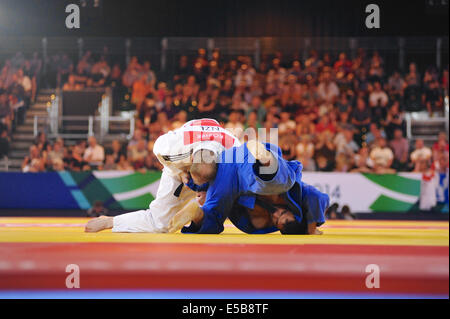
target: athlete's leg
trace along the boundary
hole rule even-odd
[[[181,184],[181,179],[177,176],[172,176],[163,170],[158,190],[155,199],[150,203],[150,207],[146,210],[142,210],[121,215],[114,217],[112,231],[115,232],[167,232],[170,219],[187,203],[195,197],[195,192],[184,186],[181,188],[181,192],[176,192],[179,188]]]
[[[302,195],[302,209],[306,212],[306,216],[309,224],[314,223],[318,226],[322,225],[325,221],[325,212],[329,205],[329,196],[325,193],[321,192],[316,188],[301,181]]]

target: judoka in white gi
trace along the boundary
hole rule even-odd
[[[221,127],[217,121],[212,119],[191,120],[178,129],[169,132],[159,137],[154,144],[153,151],[164,167],[155,199],[151,202],[148,209],[133,212],[112,217],[103,216],[92,220],[87,223],[85,232],[95,232],[105,229],[112,228],[112,232],[139,232],[162,233],[168,232],[168,226],[171,219],[175,214],[188,204],[195,202],[196,192],[183,184],[183,174],[187,173],[192,163],[192,154],[202,149],[207,149],[218,155],[224,150],[240,144],[239,140],[227,130]]]

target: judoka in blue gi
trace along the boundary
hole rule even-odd
[[[277,146],[268,143],[264,144],[254,141],[250,141],[240,146],[231,148],[221,153],[216,162],[195,159],[190,171],[191,178],[186,185],[200,193],[199,199],[200,207],[195,214],[191,214],[190,219],[191,223],[189,227],[183,227],[182,233],[198,233],[219,234],[225,229],[223,225],[227,216],[235,226],[245,233],[256,234],[271,233],[279,230],[284,234],[321,234],[316,228],[325,222],[324,214],[329,205],[329,197],[312,186],[301,181],[302,175],[302,164],[297,161],[287,161],[283,159],[281,151]],[[187,213],[182,210],[172,219],[169,228],[172,232],[181,228],[187,220],[180,217]]]

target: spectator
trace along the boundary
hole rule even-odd
[[[39,149],[36,145],[32,145],[29,150],[29,156],[25,157],[22,163],[22,172],[41,172],[45,170],[45,158],[44,158],[40,156]]]
[[[42,132],[39,132],[37,137],[34,143],[38,148],[38,151],[42,151],[47,149],[49,142],[48,142],[46,133],[44,131],[40,131]]]
[[[351,172],[364,173],[368,173],[372,172],[373,162],[369,154],[369,148],[366,146],[362,146],[359,150],[358,154],[355,154],[354,159],[354,166],[355,166],[351,171]]]
[[[434,169],[431,165],[430,161],[424,160],[419,160],[417,164],[418,165],[418,169],[422,174],[421,184],[420,188],[419,207],[421,211],[430,211],[436,206],[437,202],[436,191],[438,183],[437,177]]]
[[[243,135],[244,127],[240,120],[241,113],[238,111],[232,111],[230,115],[229,120],[225,125],[225,129],[229,130],[231,132],[239,139],[243,138]]]
[[[419,86],[420,84],[420,75],[417,71],[417,67],[415,63],[413,62],[409,64],[409,71],[405,78],[408,86]]]
[[[334,103],[336,99],[339,95],[339,89],[335,82],[332,80],[331,73],[328,69],[327,71],[323,73],[322,79],[317,89],[317,92],[320,98],[325,101],[328,102]]]
[[[415,145],[415,150],[411,153],[410,157],[412,165],[414,166],[414,172],[419,172],[420,170],[420,166],[418,165],[419,161],[427,161],[431,160],[432,156],[432,152],[430,148],[426,147],[423,140],[424,139],[418,139],[416,140]]]
[[[134,167],[130,164],[125,155],[121,155],[120,158],[119,163],[117,163],[117,169],[123,171],[130,171],[134,170]]]
[[[300,140],[299,142],[296,146],[296,159],[302,163],[303,165],[303,170],[306,171],[314,171],[316,170],[316,166],[314,160],[314,145],[311,140],[311,136],[306,134],[300,136]]]
[[[336,135],[335,141],[336,147],[336,155],[344,154],[346,157],[353,158],[355,152],[358,152],[359,148],[353,137],[354,135],[354,131],[353,127],[349,126],[348,126],[343,129],[342,133],[339,133],[337,137]]]
[[[446,132],[440,132],[438,136],[438,140],[433,144],[432,149],[434,158],[437,158],[440,153],[443,152],[449,152],[449,144],[447,140],[447,136]]]
[[[145,158],[148,154],[146,140],[142,139],[138,141],[136,145],[130,148],[129,152],[130,152],[128,157],[132,164],[135,169],[142,168],[144,165],[144,160]]]
[[[424,92],[422,96],[422,102],[426,107],[430,117],[432,117],[436,114],[442,116],[444,115],[443,98],[442,92],[439,84],[438,80],[431,80],[426,87]]]
[[[100,168],[103,170],[115,170],[117,169],[117,165],[115,157],[112,151],[109,150],[105,152],[105,162],[103,166]]]
[[[388,89],[391,95],[396,99],[398,99],[403,96],[403,90],[405,89],[406,85],[405,81],[403,79],[398,71],[394,71],[393,75],[389,77],[388,82]]]
[[[59,164],[63,164],[62,161],[64,156],[64,152],[63,143],[61,139],[57,139],[53,145],[53,149],[50,151],[49,152],[47,157],[50,165],[53,165],[54,162],[58,162],[58,166]]]
[[[188,57],[184,55],[180,57],[179,63],[175,71],[175,74],[173,78],[174,83],[185,83],[189,74],[191,73],[191,69],[188,63]]]
[[[9,151],[10,140],[7,133],[6,129],[0,129],[0,159],[2,159],[6,156],[8,155]]]
[[[353,110],[352,115],[352,123],[356,128],[358,132],[357,134],[357,138],[358,144],[361,144],[362,140],[362,136],[366,133],[368,128],[371,121],[371,114],[370,110],[366,105],[364,99],[360,98],[358,98],[356,104],[356,108]]]
[[[350,114],[350,113],[352,109],[351,104],[347,96],[347,94],[343,93],[340,96],[340,97],[336,104],[336,108],[340,115],[344,114],[342,113]]]
[[[339,219],[339,214],[337,210],[340,204],[334,203],[326,210],[325,214],[325,218],[328,220],[334,220]]]
[[[316,166],[319,171],[332,171],[334,168],[334,161],[336,153],[335,152],[335,146],[331,139],[331,133],[327,131],[317,135],[317,142],[315,146],[315,150],[314,157],[315,155]]]
[[[378,174],[386,174],[395,173],[395,170],[391,168],[394,159],[394,155],[391,149],[386,145],[386,139],[382,138],[377,139],[377,144],[370,153],[370,157],[373,162],[374,166],[374,172]]]
[[[364,142],[369,146],[371,146],[377,139],[381,137],[386,138],[386,135],[383,129],[378,127],[376,123],[371,123],[369,128],[369,132],[365,135]]]
[[[136,56],[132,56],[134,57],[131,57],[130,61],[122,77],[122,82],[125,87],[130,88],[133,86],[134,82],[138,80],[140,77],[141,65],[140,65]]]
[[[371,113],[372,121],[377,123],[381,123],[385,118],[387,113],[386,109],[389,99],[387,94],[381,88],[380,82],[375,82],[373,91],[369,94],[369,102],[371,109]]]
[[[296,139],[294,135],[286,135],[281,137],[279,145],[284,158],[289,161],[294,160],[296,156],[296,152],[294,140]]]
[[[337,71],[341,70],[346,73],[350,72],[350,71],[352,67],[352,62],[349,60],[348,60],[346,55],[345,52],[341,52],[339,55],[338,61],[336,61],[334,65],[334,69]]]
[[[136,109],[138,112],[141,110],[144,100],[148,93],[152,93],[153,91],[152,86],[148,83],[147,79],[148,79],[147,75],[143,74],[141,74],[138,79],[138,80],[133,82],[132,86],[132,90],[131,103],[135,104],[136,105]]]
[[[258,120],[257,112],[256,111],[250,112],[247,117],[247,121],[244,127],[246,131],[248,128],[253,129],[256,134],[258,133],[258,128],[259,130],[262,126],[260,122]],[[294,123],[294,127],[295,129],[295,125]]]
[[[266,110],[261,100],[261,97],[259,96],[253,96],[251,100],[251,102],[247,111],[247,117],[248,115],[248,114],[254,111],[258,113],[257,114],[258,122],[262,123],[264,120],[265,115],[266,117]]]
[[[331,133],[331,134],[335,134],[337,129],[333,122],[330,121],[330,118],[328,114],[324,114],[324,115],[320,117],[319,121],[315,127],[315,132],[319,134],[325,131],[327,131]]]
[[[116,140],[113,140],[111,144],[111,148],[109,151],[109,155],[111,155],[114,161],[114,163],[118,163],[121,155],[125,155],[124,149],[121,144],[119,140],[115,139]]]
[[[357,217],[353,214],[352,213],[349,206],[348,205],[344,205],[342,208],[341,213],[342,218],[345,220],[355,220],[356,218]]]
[[[95,201],[93,206],[89,209],[87,211],[87,217],[92,217],[107,216],[108,214],[108,210],[103,206],[103,202],[99,201]]]
[[[187,122],[187,115],[186,111],[180,111],[175,115],[174,120],[172,123],[172,129],[176,129],[179,128]]]
[[[93,136],[89,136],[88,141],[89,147],[87,148],[86,149],[84,153],[83,158],[88,164],[92,166],[96,166],[101,165],[104,160],[105,155],[104,153],[104,149],[101,145],[97,144],[97,139]]]
[[[390,147],[393,151],[394,155],[394,159],[392,167],[397,170],[402,171],[406,171],[408,168],[409,145],[409,143],[407,139],[403,137],[403,133],[401,129],[396,129],[394,132],[394,138],[390,142]]]
[[[281,112],[280,117],[280,122],[278,126],[278,131],[280,136],[284,135],[288,135],[295,132],[296,124],[291,118],[290,120],[290,113],[286,112]]]
[[[9,132],[13,131],[12,130],[12,120],[14,119],[14,115],[9,101],[8,96],[5,92],[0,89],[0,129],[3,129]]]
[[[395,101],[391,107],[388,111],[385,123],[384,122],[385,130],[388,139],[392,139],[394,136],[394,131],[397,129],[404,131],[405,124],[404,119],[404,114],[400,109],[400,105],[398,101]]]
[[[449,152],[441,152],[437,160],[433,163],[435,171],[437,175],[438,181],[438,185],[436,190],[437,200],[437,210],[448,213],[449,209]]]
[[[74,74],[73,76],[72,74],[68,76],[68,80],[63,86],[63,90],[65,91],[69,91],[80,90],[84,87],[82,85],[76,82],[76,78]]]

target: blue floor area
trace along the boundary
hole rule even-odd
[[[243,291],[199,290],[88,290],[69,289],[65,290],[16,290],[0,291],[0,299],[449,299],[448,295],[389,294],[385,293],[344,293],[312,292],[271,291]]]

